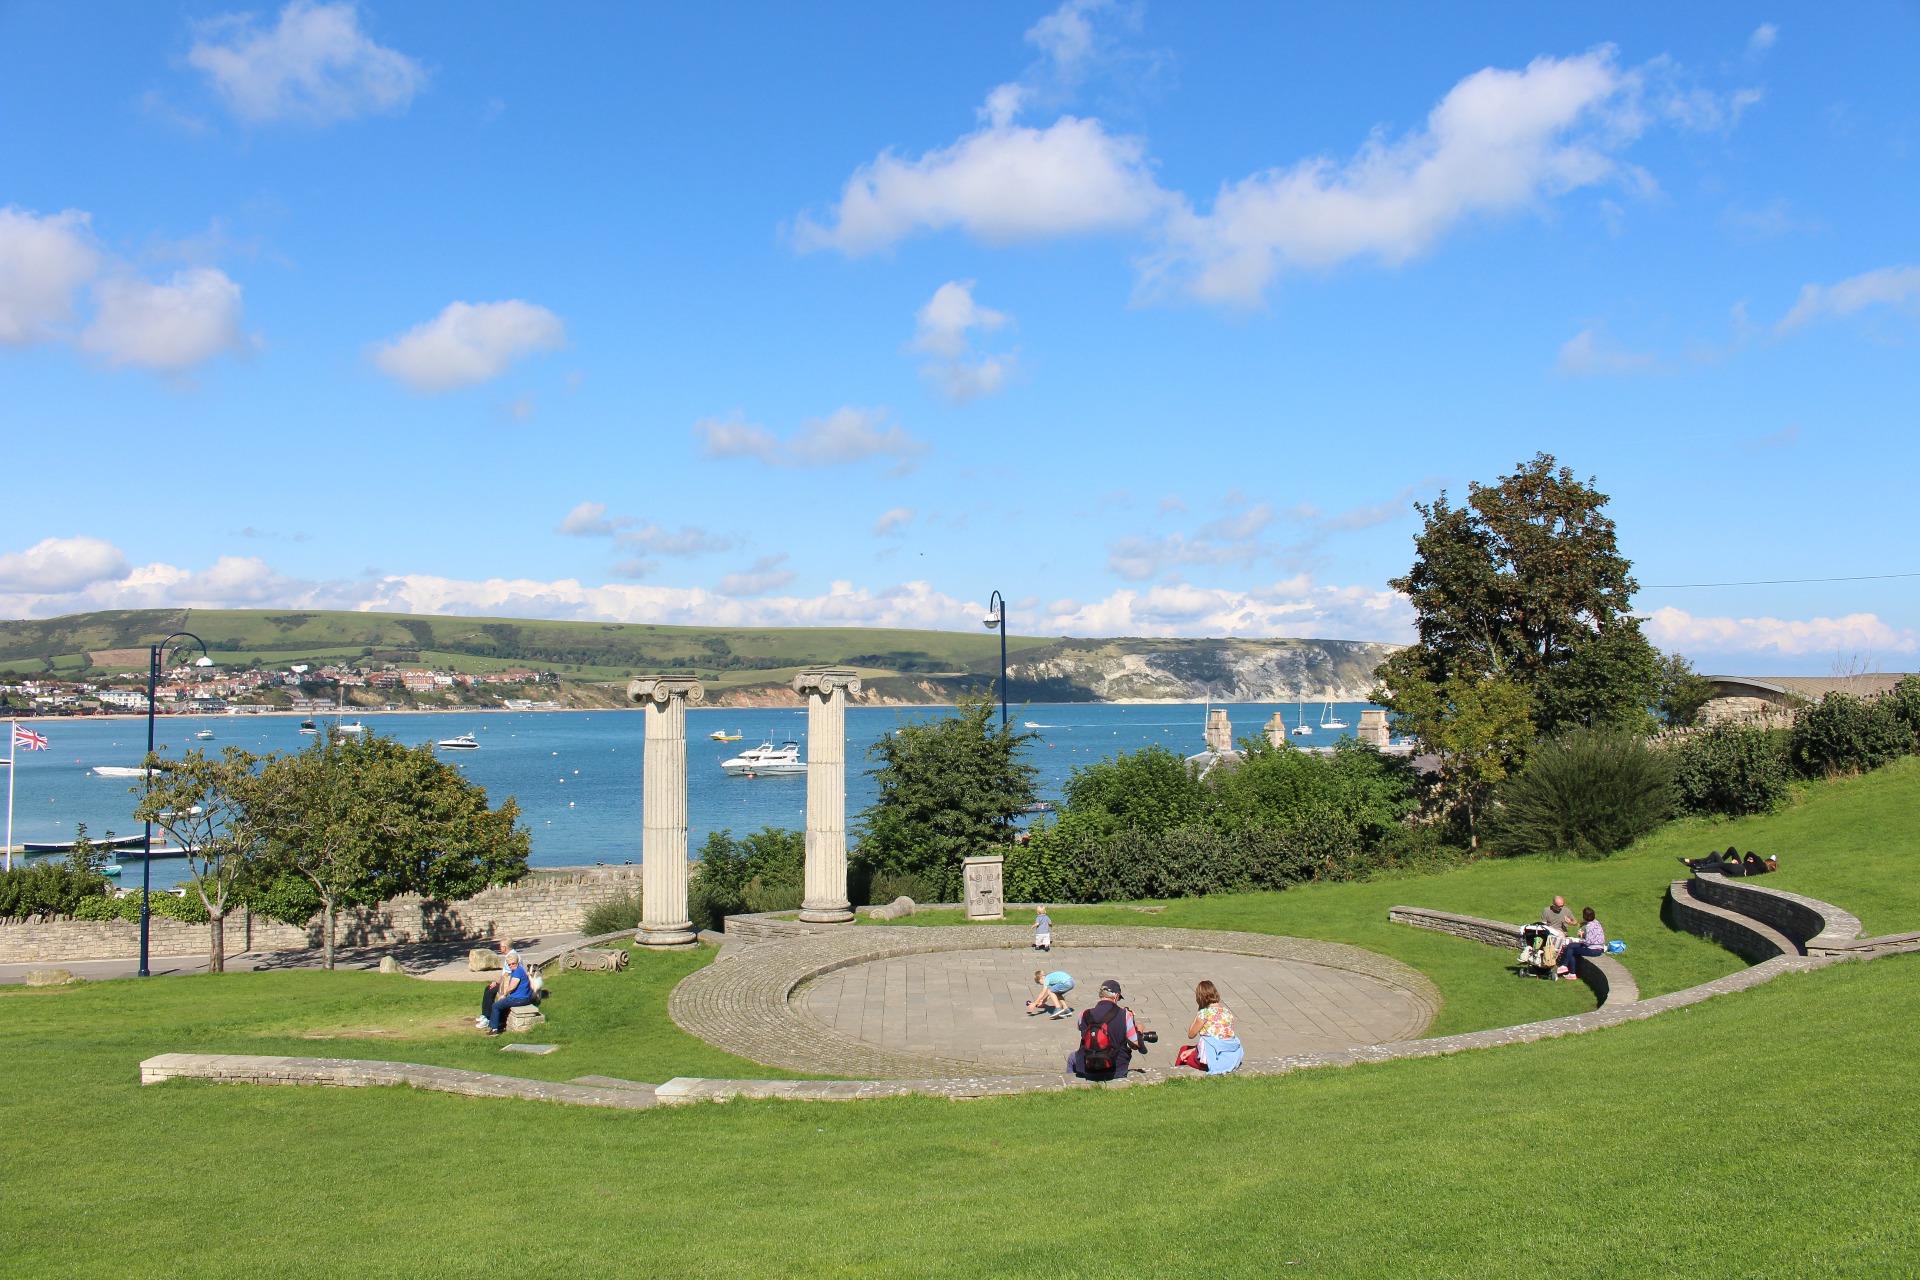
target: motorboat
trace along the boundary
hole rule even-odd
[[[439,740],[435,745],[437,749],[461,751],[479,749],[481,745],[470,731],[452,738]]]
[[[140,778],[149,776],[154,772],[143,767],[133,766],[112,766],[96,766],[91,770],[95,775],[106,778]]]
[[[354,736],[362,735],[365,731],[364,725],[357,721],[339,724],[334,727],[334,732],[339,735]]]
[[[1343,730],[1349,727],[1348,723],[1332,714],[1330,710],[1330,703],[1323,702],[1323,713],[1320,728],[1327,730]]]
[[[202,741],[209,741],[215,738],[214,732],[210,729],[201,729],[192,735],[194,739]]]
[[[723,742],[733,742],[742,740],[743,735],[737,732],[730,733],[725,730],[714,730],[709,736],[711,740]]]
[[[1290,732],[1295,736],[1309,736],[1314,732],[1313,727],[1307,724],[1304,719],[1304,704],[1297,704],[1298,713],[1296,726]]]
[[[71,853],[76,845],[74,841],[53,842],[25,842],[21,847],[23,853],[29,856],[51,854]],[[95,850],[113,850],[143,847],[145,837],[141,835],[115,836],[90,841]]]
[[[720,767],[729,775],[751,777],[763,775],[779,776],[805,774],[808,765],[800,758],[799,743],[790,739],[777,748],[769,741],[722,762]]]
[[[302,721],[299,727],[298,732],[302,735],[314,736],[318,734],[318,728],[314,720],[309,718]]]

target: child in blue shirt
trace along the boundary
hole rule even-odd
[[[1029,1015],[1048,1014],[1055,1019],[1071,1015],[1074,1011],[1063,997],[1074,988],[1075,982],[1071,975],[1059,970],[1044,974],[1036,970],[1034,980],[1041,988],[1039,995],[1027,1003],[1026,1011]]]

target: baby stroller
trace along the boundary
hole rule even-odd
[[[1551,979],[1555,974],[1560,954],[1566,943],[1565,935],[1543,923],[1522,926],[1523,945],[1518,957],[1521,975]]]

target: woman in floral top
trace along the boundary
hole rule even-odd
[[[1196,1040],[1201,1064],[1208,1074],[1224,1074],[1237,1068],[1243,1060],[1243,1050],[1236,1032],[1233,1014],[1223,1003],[1215,985],[1211,981],[1203,980],[1196,987],[1195,998],[1198,1011],[1188,1030],[1188,1037]]]

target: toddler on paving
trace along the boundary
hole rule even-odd
[[[1034,980],[1041,988],[1040,994],[1026,1004],[1027,1015],[1048,1014],[1055,1018],[1070,1016],[1074,1011],[1064,997],[1076,985],[1072,976],[1062,971],[1047,973],[1035,971]]]
[[[1034,927],[1035,931],[1034,948],[1044,952],[1050,951],[1051,939],[1051,920],[1046,907],[1042,905],[1038,910]]]

